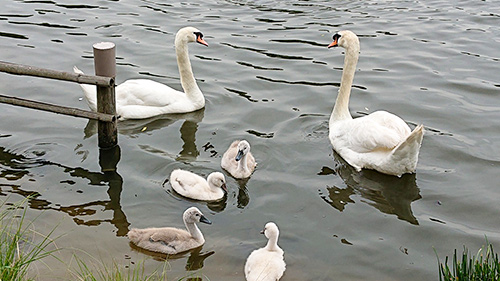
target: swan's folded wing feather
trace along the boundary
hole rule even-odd
[[[184,189],[188,190],[199,190],[204,188],[202,188],[205,184],[206,186],[206,181],[204,178],[200,177],[195,177],[194,175],[191,177],[186,177],[179,179],[179,180],[183,186]]]
[[[349,137],[349,145],[352,150],[361,153],[365,153],[377,150],[390,150],[394,148],[399,142],[399,137],[391,130],[381,126],[369,126],[366,122],[355,128],[353,128]]]
[[[410,132],[408,125],[398,117],[387,112],[379,111],[360,118],[353,119],[351,124],[349,124],[348,143],[352,150],[361,153],[365,153],[380,150],[391,150],[397,146],[402,141],[403,141]]]
[[[117,102],[121,105],[141,105],[155,107],[165,107],[181,99],[186,99],[187,97],[184,93],[171,88],[170,87],[152,80],[144,79],[131,79],[133,80],[128,80],[116,87]]]
[[[182,170],[178,170],[174,175],[172,180],[176,181],[186,189],[192,187],[205,183],[206,181],[204,178],[194,173],[187,171]]]
[[[179,192],[184,191],[184,192],[187,191],[186,185],[185,182],[184,182],[177,177],[172,177],[171,180],[171,184],[173,188]]]
[[[183,230],[175,228],[164,228],[151,234],[150,239],[153,242],[162,242],[166,244],[170,244],[173,242],[178,241],[185,238],[190,237],[189,233]]]

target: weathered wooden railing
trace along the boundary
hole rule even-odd
[[[11,74],[32,76],[95,85],[97,86],[97,112],[68,107],[2,95],[0,95],[0,103],[4,103],[19,106],[72,116],[98,120],[98,144],[100,148],[110,148],[116,146],[118,142],[117,135],[117,118],[116,113],[115,90],[116,63],[115,54],[115,46],[112,42],[95,43],[93,47],[94,53],[94,63],[96,76],[57,71],[30,66],[16,64],[0,61],[0,72],[10,73]]]

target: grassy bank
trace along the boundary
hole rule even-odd
[[[500,281],[500,266],[498,254],[494,252],[493,245],[486,241],[486,245],[478,251],[476,255],[472,255],[465,246],[461,255],[459,255],[455,249],[451,262],[447,255],[443,263],[440,262],[438,256],[439,274],[439,281]],[[448,264],[449,260],[451,263],[451,269]]]
[[[26,204],[28,199],[19,203],[9,204],[4,201],[0,206],[0,280],[4,281],[17,280],[28,280],[27,275],[30,264],[53,254],[58,249],[47,250],[48,246],[52,244],[51,237],[53,230],[48,235],[43,235],[35,231],[31,222],[26,221]],[[39,241],[34,244],[33,241]]]
[[[17,281],[38,280],[30,275],[30,266],[39,261],[49,256],[61,262],[61,267],[55,270],[67,270],[71,276],[71,280],[90,281],[144,281],[167,280],[168,260],[152,272],[146,273],[144,261],[134,262],[125,265],[97,259],[82,251],[78,251],[79,255],[73,253],[73,259],[66,263],[57,258],[56,252],[60,251],[54,243],[57,238],[52,238],[55,228],[46,235],[36,232],[33,224],[37,218],[30,221],[27,218],[27,208],[28,198],[20,202],[12,204],[7,202],[8,198],[0,203],[0,281]],[[177,280],[202,280],[196,272]]]
[[[73,277],[72,280],[91,281],[143,281],[167,280],[168,262],[166,261],[151,273],[146,274],[144,261],[132,262],[127,265],[122,265],[115,262],[111,264],[94,258],[84,252],[79,256],[88,255],[86,261],[75,255],[69,265],[58,259],[54,254],[60,250],[55,245],[52,236],[55,228],[46,235],[34,231],[33,222],[37,220],[28,221],[26,217],[28,198],[22,202],[11,204],[4,200],[0,205],[0,281],[14,281],[37,280],[29,277],[30,265],[47,257],[51,256],[61,262],[61,266],[70,272]],[[451,260],[447,255],[443,263],[438,259],[439,281],[500,281],[500,263],[498,254],[494,252],[493,245],[486,240],[486,244],[474,256],[465,246],[461,255],[455,250]],[[196,273],[177,280],[202,280]],[[75,266],[70,270],[73,261]]]

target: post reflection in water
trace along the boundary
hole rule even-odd
[[[129,223],[126,216],[121,207],[120,198],[122,189],[123,181],[122,177],[116,172],[116,166],[120,158],[120,147],[117,146],[111,149],[100,151],[100,163],[102,172],[92,172],[79,167],[73,168],[49,161],[38,159],[31,159],[24,156],[6,151],[5,148],[0,148],[2,171],[1,177],[8,178],[10,174],[22,177],[28,174],[30,168],[42,166],[54,166],[62,168],[64,173],[68,174],[73,178],[80,178],[87,179],[90,185],[102,186],[103,185],[108,185],[107,193],[110,200],[98,200],[76,205],[64,206],[61,202],[55,203],[40,198],[44,195],[37,191],[31,191],[22,189],[19,185],[0,185],[0,187],[7,187],[11,189],[10,193],[18,194],[24,197],[29,197],[28,206],[33,209],[42,210],[53,210],[63,212],[72,217],[74,222],[79,225],[96,226],[106,222],[115,226],[117,230],[116,236],[125,236],[128,232]],[[91,216],[97,213],[96,209],[102,209],[107,210],[111,210],[113,214],[111,219],[96,219],[84,220],[78,217]]]
[[[415,174],[406,174],[401,177],[390,176],[370,170],[364,170],[358,172],[348,164],[337,154],[333,152],[337,164],[335,168],[323,167],[321,171],[318,175],[338,174],[346,184],[348,188],[341,188],[334,186],[327,186],[328,194],[322,194],[321,196],[325,202],[342,212],[347,204],[355,202],[350,197],[358,192],[366,201],[365,202],[374,207],[383,213],[396,215],[399,219],[404,220],[412,224],[418,225],[418,221],[413,214],[411,208],[411,203],[421,198],[419,188],[417,187]]]
[[[127,135],[137,135],[143,133],[147,133],[167,127],[179,120],[184,120],[184,121],[180,129],[180,137],[183,142],[182,150],[175,156],[173,158],[178,161],[191,162],[196,160],[200,153],[195,143],[196,137],[196,133],[198,129],[198,124],[203,121],[205,108],[203,108],[194,112],[178,114],[166,114],[146,119],[128,120],[120,121],[118,124],[118,130],[120,134]],[[87,138],[97,133],[97,121],[93,120],[89,120],[84,130],[85,138]],[[156,150],[146,146],[141,147],[146,150]],[[166,154],[170,153],[164,152]]]

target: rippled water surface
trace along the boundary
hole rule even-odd
[[[125,235],[131,227],[182,226],[181,214],[188,206],[198,206],[214,224],[199,226],[207,238],[204,247],[169,260],[169,281],[191,274],[206,280],[244,280],[243,264],[251,251],[266,244],[259,232],[267,221],[275,221],[281,230],[279,244],[285,251],[287,270],[282,280],[437,280],[437,261],[433,248],[443,257],[466,245],[474,251],[483,244],[485,235],[498,248],[500,244],[500,195],[498,177],[500,154],[499,50],[500,38],[500,9],[496,1],[185,1],[85,1],[79,4],[68,1],[5,0],[0,9],[0,60],[71,72],[74,64],[89,74],[93,73],[92,43],[111,40],[117,46],[117,82],[132,78],[150,78],[180,90],[173,43],[177,29],[192,24],[203,32],[209,48],[192,43],[189,47],[194,73],[207,101],[205,109],[195,113],[119,123],[119,148],[105,153],[98,151],[95,122],[0,104],[0,198],[14,203],[31,194],[29,217],[39,216],[34,226],[42,234],[56,228],[58,255],[65,263],[50,258],[32,268],[39,280],[62,280],[75,279],[66,269],[75,265],[71,258],[74,253],[90,263],[99,261],[127,264],[144,260],[148,273],[162,265],[163,256],[143,252],[129,245]],[[426,130],[416,174],[395,178],[369,171],[355,172],[333,153],[328,137],[328,122],[342,73],[343,50],[326,48],[335,30],[350,29],[360,36],[361,52],[349,108],[355,117],[383,108],[402,117],[412,127],[423,122]],[[188,201],[171,192],[165,181],[174,168],[184,168],[205,175],[220,168],[221,155],[234,139],[248,139],[259,166],[248,182],[227,177],[229,193],[225,201],[213,204]],[[0,73],[0,94],[88,109],[77,84]],[[117,164],[116,172],[106,169]]]

